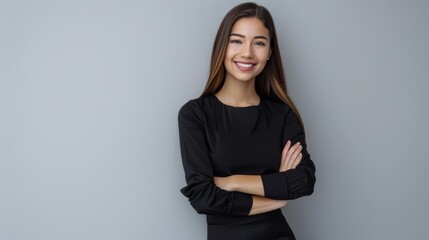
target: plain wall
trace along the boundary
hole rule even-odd
[[[178,190],[185,185],[178,140],[177,112],[184,103],[200,94],[206,81],[212,44],[219,24],[226,12],[241,1],[100,1],[26,1],[0,0],[0,239],[14,240],[103,239],[206,239],[205,217],[196,213]],[[290,202],[284,212],[298,239],[428,239],[427,223],[429,195],[426,174],[428,170],[429,102],[429,2],[421,0],[307,1],[258,1],[270,10],[275,20],[290,93],[300,110],[306,126],[308,147],[317,168],[316,192],[311,196]]]

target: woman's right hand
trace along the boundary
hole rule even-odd
[[[282,152],[281,159],[281,164],[279,170],[279,172],[284,172],[290,169],[295,169],[296,167],[300,162],[302,158],[302,147],[299,142],[295,143],[292,147],[290,142],[292,141],[288,140]]]

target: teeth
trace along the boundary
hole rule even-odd
[[[238,63],[237,63],[238,65],[242,67],[249,68],[253,66],[253,64]]]

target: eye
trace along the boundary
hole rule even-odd
[[[255,42],[255,45],[260,46],[266,46],[266,43],[261,41],[257,41],[259,42]]]
[[[229,42],[233,44],[240,44],[243,43],[239,40],[235,39],[231,39]]]

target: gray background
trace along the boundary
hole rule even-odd
[[[185,184],[178,143],[177,112],[186,101],[200,94],[207,78],[210,53],[215,33],[224,13],[241,1],[96,1],[1,1],[0,8],[0,239],[92,239],[205,239],[205,217],[195,213],[179,190]],[[427,156],[429,109],[429,1],[415,0],[331,1],[257,1],[271,10],[277,26],[290,92],[302,114],[306,127],[310,152],[316,164],[318,181],[313,196],[290,202],[284,211],[298,239],[428,239],[427,223],[429,195],[426,174],[429,166]]]

